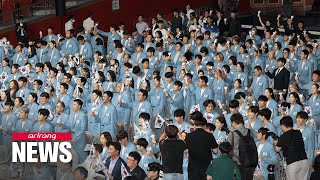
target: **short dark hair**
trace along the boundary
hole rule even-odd
[[[173,138],[177,137],[177,135],[179,131],[177,127],[173,125],[170,125],[166,127],[165,130],[165,134],[166,134],[168,138]]]
[[[307,112],[303,111],[301,111],[297,113],[296,118],[301,118],[305,120],[308,120],[308,116]]]
[[[118,150],[118,154],[120,154],[121,148],[121,146],[119,142],[111,142],[110,141],[109,146],[113,146],[114,147],[117,152]]]
[[[44,116],[46,116],[46,119],[48,117],[50,113],[48,109],[40,109],[39,108],[38,113]]]
[[[174,112],[174,117],[179,117],[183,116],[183,120],[185,117],[185,111],[182,109],[176,109]]]
[[[200,119],[204,116],[203,115],[201,112],[197,111],[196,111],[190,114],[190,120],[194,120],[197,121],[195,120]]]
[[[133,157],[134,160],[137,160],[137,163],[139,163],[141,159],[141,155],[136,151],[133,151],[129,153],[128,156]]]
[[[140,89],[139,92],[141,92],[143,95],[144,96],[147,98],[148,96],[148,91],[144,89]]]
[[[74,170],[76,171],[74,172],[79,171],[81,175],[83,175],[85,179],[88,177],[88,171],[86,170],[87,169],[81,166],[78,167]]]
[[[258,97],[258,101],[262,101],[267,102],[268,100],[268,99],[265,95],[261,95]]]
[[[293,126],[293,121],[291,117],[289,116],[284,116],[280,121],[280,125],[282,125],[288,128],[292,128]]]
[[[103,149],[102,145],[100,144],[93,144],[93,145],[95,149],[96,150],[100,153],[102,153]]]
[[[124,130],[120,130],[117,135],[116,137],[118,141],[119,141],[126,138],[128,139],[128,133]]]
[[[139,118],[141,118],[145,120],[150,120],[151,117],[150,114],[145,112],[141,112],[139,115]]]
[[[252,106],[249,108],[249,112],[250,111],[256,114],[259,113],[259,107],[257,106]]]
[[[112,100],[113,96],[113,93],[110,91],[106,91],[103,93],[109,96],[107,97],[111,97]]]
[[[230,153],[232,149],[232,145],[228,142],[223,142],[219,145],[219,149],[222,155],[223,154],[230,154]]]
[[[83,105],[83,101],[79,99],[75,99],[74,102],[75,102],[82,107]]]
[[[259,111],[259,115],[264,117],[268,120],[270,120],[272,113],[270,109],[269,108],[265,108]]]
[[[138,139],[136,144],[145,148],[146,149],[148,145],[148,141],[144,138],[140,138]]]
[[[231,100],[229,103],[229,108],[239,108],[239,101],[235,100]]]
[[[237,114],[233,114],[230,119],[232,124],[232,122],[233,122],[237,124],[244,124],[244,121],[242,115],[239,113],[235,113]]]

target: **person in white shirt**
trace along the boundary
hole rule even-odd
[[[92,21],[92,17],[93,15],[91,11],[89,11],[87,17],[88,18],[83,21],[83,26],[85,30],[85,31],[90,32],[91,32],[95,24],[93,23],[95,23],[93,19]]]
[[[186,14],[189,20],[190,20],[190,14],[195,11],[193,9],[192,10],[190,4],[187,4],[186,6],[187,14]]]
[[[73,25],[75,21],[75,19],[73,15],[70,15],[68,20],[65,24],[65,32],[66,32],[71,29],[74,29]]]
[[[142,35],[143,35],[143,31],[149,28],[147,23],[143,21],[143,15],[139,15],[138,20],[138,22],[136,24],[136,28],[139,34]]]
[[[117,32],[120,36],[122,40],[123,37],[123,33],[125,29],[125,23],[124,22],[120,22],[119,29],[118,31],[117,29]]]

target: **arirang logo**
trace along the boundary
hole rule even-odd
[[[72,134],[70,133],[14,133],[12,135],[13,142],[12,143],[12,162],[58,162],[58,160],[64,163],[70,162],[72,160],[71,147],[71,143],[67,140],[71,140]],[[54,140],[59,140],[55,142],[50,142]],[[22,142],[26,140],[28,142]],[[39,155],[36,158],[35,155]],[[68,141],[61,141],[66,140]],[[14,142],[19,141],[21,142]]]

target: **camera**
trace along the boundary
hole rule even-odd
[[[275,180],[275,176],[274,173],[275,169],[275,165],[270,164],[267,166],[268,174],[268,180]]]

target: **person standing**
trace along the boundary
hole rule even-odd
[[[274,89],[279,90],[288,90],[290,74],[290,71],[285,68],[284,66],[286,63],[286,59],[282,58],[280,58],[277,60],[278,64],[278,68],[274,70],[272,74],[269,72],[268,68],[265,68],[265,73],[269,78],[274,79]]]
[[[236,113],[232,115],[230,119],[233,130],[229,135],[227,139],[228,142],[233,145],[233,150],[232,155],[233,153],[233,158],[237,163],[240,169],[241,177],[241,179],[247,180],[251,180],[253,179],[253,175],[256,165],[253,167],[245,165],[240,162],[242,158],[239,156],[243,156],[243,154],[240,154],[240,139],[246,136],[246,137],[251,136],[253,142],[253,132],[249,129],[245,128],[244,123],[243,117],[240,113]],[[256,155],[256,161],[258,161],[258,157]],[[255,144],[253,144],[254,148],[255,149],[256,149]],[[248,145],[250,144],[246,144],[244,145]],[[244,153],[246,152],[241,152]]]
[[[290,18],[292,13],[292,4],[293,4],[292,0],[283,0],[282,2],[282,6],[283,14],[285,18]]]
[[[289,116],[285,116],[280,120],[280,124],[281,128],[284,133],[279,137],[279,139],[274,141],[274,148],[276,152],[280,152],[282,149],[285,160],[284,164],[285,162],[287,165],[285,170],[286,176],[286,178],[292,180],[296,180],[307,179],[310,165],[309,164],[305,150],[304,142],[303,140],[302,133],[298,130],[293,130],[293,121],[291,117]]]
[[[183,180],[184,176],[183,175],[183,167],[182,169],[184,151],[186,148],[186,144],[181,140],[177,139],[178,132],[179,132],[177,127],[173,125],[170,125],[166,127],[165,131],[166,132],[161,135],[159,143],[162,157],[163,170],[164,174],[164,179],[175,180]]]
[[[17,22],[15,27],[16,31],[17,42],[18,41],[19,43],[19,41],[25,43],[23,44],[27,44],[28,37],[27,34],[27,26],[25,22],[24,24],[23,17],[19,16],[21,17],[18,17],[18,22]]]
[[[222,142],[219,146],[219,150],[221,154],[221,156],[215,159],[209,166],[207,170],[207,180],[218,179],[228,179],[241,180],[240,171],[235,161],[234,162],[230,156],[230,152],[232,151],[232,147],[230,143],[228,142]]]
[[[190,113],[190,118],[195,127],[196,130],[187,135],[185,140],[189,153],[188,176],[188,180],[202,180],[206,178],[206,171],[212,159],[212,151],[217,154],[218,150],[218,145],[212,134],[208,133],[204,130],[204,127],[207,123],[201,112],[197,111],[191,114]]]

